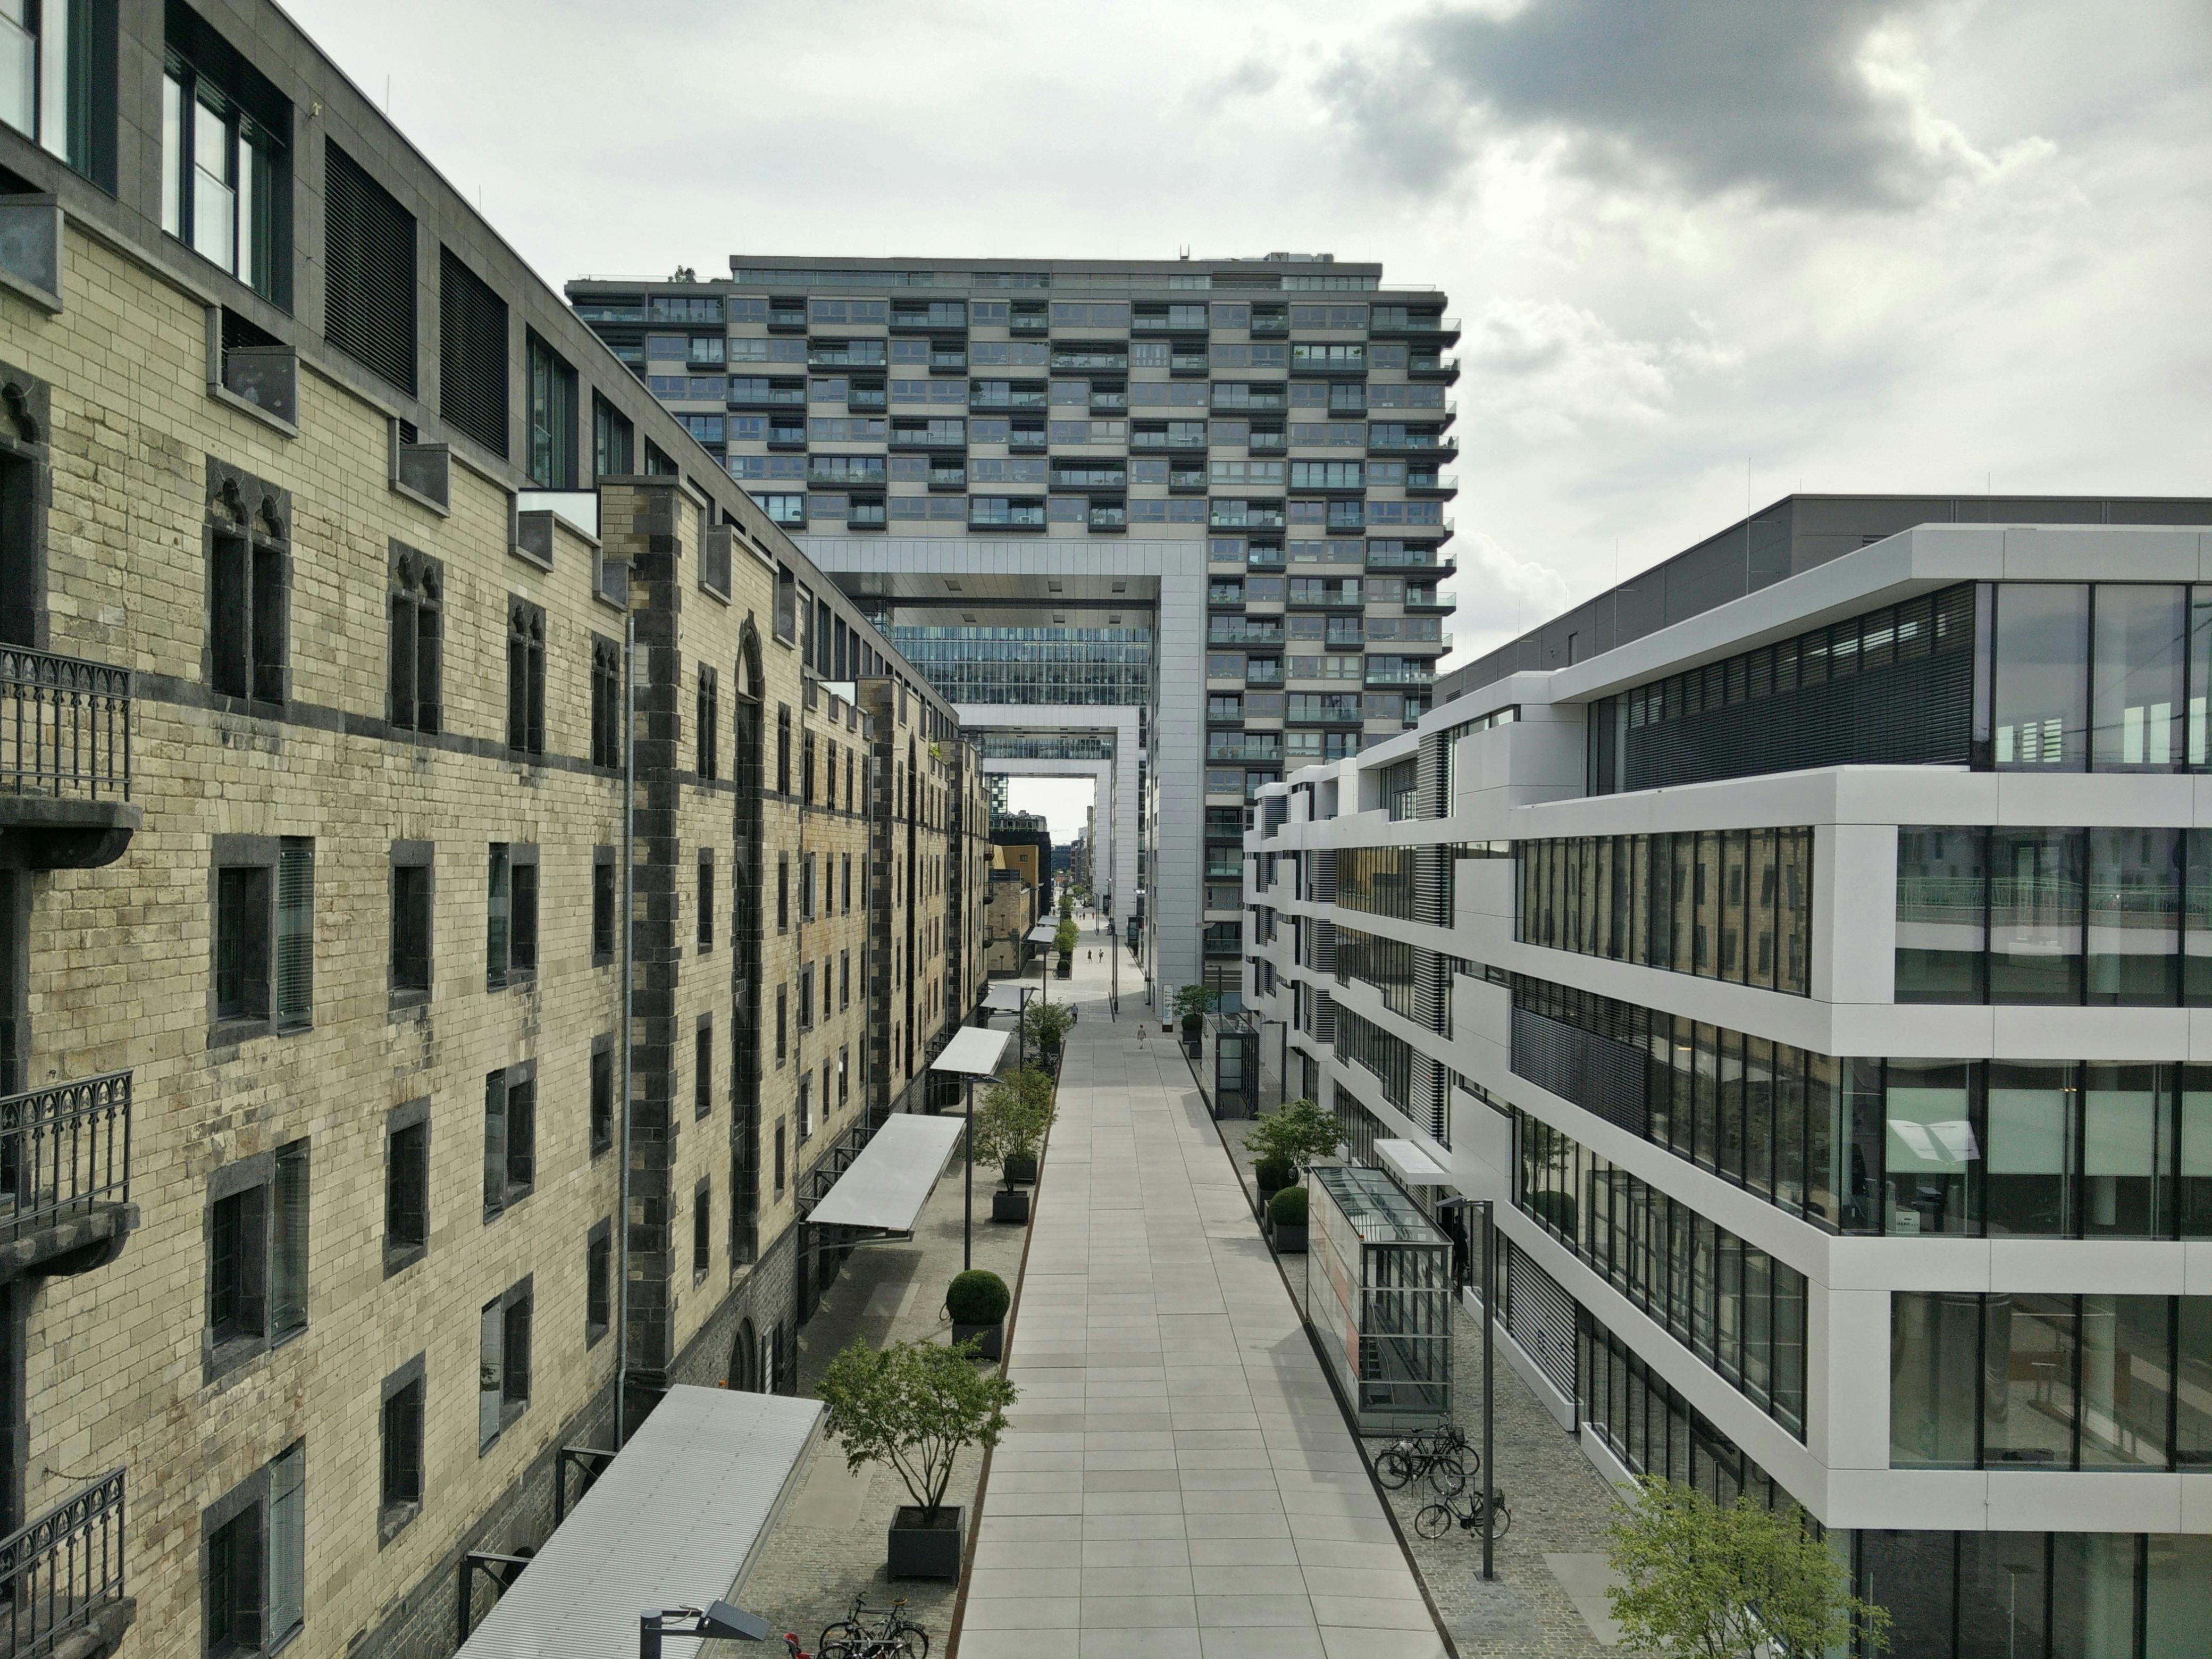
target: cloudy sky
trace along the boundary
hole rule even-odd
[[[1790,490],[2212,493],[2206,290],[2212,279],[2212,0],[1472,0],[1303,4],[1284,0],[663,1],[611,9],[593,0],[288,0],[305,27],[489,216],[544,276],[726,270],[729,252],[1152,257],[1320,251],[1384,262],[1386,279],[1441,283],[1462,321],[1457,656],[1480,650]]]

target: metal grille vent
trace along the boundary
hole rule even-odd
[[[1338,897],[1337,856],[1335,849],[1321,849],[1309,854],[1311,872],[1310,898],[1315,902],[1334,902]]]
[[[1433,926],[1450,926],[1453,919],[1449,914],[1449,848],[1429,845],[1415,848],[1414,920]]]
[[[412,216],[341,149],[326,140],[325,160],[325,337],[329,343],[410,397],[416,393],[416,224]]]
[[[1505,1250],[1505,1321],[1509,1333],[1537,1364],[1543,1375],[1569,1400],[1577,1399],[1575,1308],[1572,1300],[1556,1279],[1508,1241]]]
[[[1312,958],[1310,965],[1316,970],[1334,974],[1337,967],[1336,930],[1334,922],[1323,920],[1315,920],[1312,923]]]
[[[441,247],[441,411],[449,423],[503,459],[508,454],[509,398],[507,357],[507,306],[448,249]]]
[[[1417,815],[1424,820],[1446,817],[1451,805],[1445,798],[1449,775],[1445,733],[1428,733],[1420,739],[1418,754]]]

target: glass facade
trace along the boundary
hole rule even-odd
[[[1337,880],[1336,902],[1340,905],[1401,921],[1414,920],[1415,853],[1411,847],[1338,848],[1335,856]]]
[[[892,623],[884,629],[897,649],[945,697],[957,703],[1147,705],[1152,695],[1153,637],[1151,628],[921,626]]]

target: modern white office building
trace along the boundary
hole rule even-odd
[[[1452,1193],[1497,1201],[1508,1354],[1607,1474],[1641,1471],[1804,1506],[1896,1621],[1892,1651],[1917,1659],[2181,1659],[2212,1647],[2212,501],[1790,498],[1447,678],[1417,731],[1263,788],[1246,844],[1247,994],[1287,1091],[1334,1103],[1360,1158],[1396,1170],[1427,1208]]]

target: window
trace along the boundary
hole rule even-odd
[[[441,563],[395,541],[392,545],[389,653],[389,718],[393,726],[428,734],[441,730],[441,636],[443,579]]]
[[[803,1032],[811,1030],[814,1025],[814,964],[808,963],[801,966],[799,981],[799,1030]]]
[[[714,944],[714,869],[712,848],[702,848],[699,854],[697,866],[697,892],[696,948],[701,955],[710,953]]]
[[[841,1046],[836,1064],[836,1103],[841,1109],[848,1103],[849,1094],[849,1046]]]
[[[416,222],[400,204],[335,143],[325,141],[325,337],[330,344],[410,398],[416,392]]]
[[[432,903],[434,844],[427,842],[394,842],[391,850],[391,963],[389,994],[393,1007],[427,1000],[432,986],[433,945]]]
[[[290,574],[288,529],[290,515],[289,495],[218,464],[210,465],[210,510],[208,523],[209,609],[206,665],[209,686],[223,696],[270,703],[283,703],[288,691],[288,619]]]
[[[499,1297],[485,1304],[480,1315],[479,1412],[479,1455],[489,1449],[507,1427],[526,1410],[530,1401],[532,1279],[527,1276]]]
[[[796,1098],[795,1132],[796,1139],[802,1144],[809,1139],[812,1132],[812,1109],[811,1091],[813,1080],[811,1073],[801,1073],[798,1080],[798,1091]]]
[[[518,598],[510,598],[508,610],[507,744],[511,752],[542,757],[545,750],[545,614],[543,608]]]
[[[816,883],[817,855],[811,852],[802,854],[799,870],[799,907],[800,921],[808,922],[816,920]]]
[[[617,849],[610,845],[594,848],[592,873],[592,949],[593,967],[612,963],[617,949]]]
[[[774,1192],[780,1195],[785,1188],[787,1176],[786,1127],[782,1120],[778,1120],[775,1127],[773,1164]]]
[[[787,1053],[787,1006],[789,988],[787,984],[778,984],[775,1002],[775,1059],[779,1068],[785,1063]]]
[[[384,1380],[380,1425],[380,1545],[388,1541],[420,1512],[424,1469],[424,1356],[420,1354]]]
[[[313,951],[313,842],[311,838],[283,837],[280,843],[276,884],[275,963],[275,1022],[279,1031],[307,1030],[312,1019]]]
[[[841,914],[850,914],[852,907],[852,858],[849,853],[842,854],[841,869]],[[848,781],[848,799],[850,799]]]
[[[703,1119],[711,1115],[714,1101],[714,1048],[711,1016],[701,1016],[695,1035],[695,1117]]]
[[[201,1515],[204,1650],[212,1659],[274,1652],[303,1625],[305,1538],[304,1444],[297,1443]]]
[[[534,975],[538,963],[538,849],[535,845],[498,843],[490,845],[489,862],[486,988],[495,989]]]
[[[595,1223],[587,1234],[586,1332],[587,1349],[606,1336],[613,1321],[611,1217]]]
[[[715,670],[702,664],[698,671],[696,749],[697,775],[702,781],[711,781],[719,778],[719,697],[718,678]]]
[[[791,713],[788,706],[780,705],[778,710],[776,789],[778,793],[788,797],[791,792]]]
[[[615,1134],[615,1097],[616,1093],[614,1036],[611,1033],[594,1037],[590,1052],[589,1092],[589,1135],[591,1150],[594,1157],[611,1148]]]
[[[265,867],[226,867],[216,871],[215,921],[214,1016],[216,1022],[264,1021],[268,1018],[269,872]]]
[[[289,167],[285,140],[290,126],[291,106],[196,18],[185,39],[204,38],[236,68],[219,83],[172,46],[167,54],[162,110],[162,228],[223,270],[281,305],[289,302]],[[83,0],[70,7],[48,0],[40,9],[67,31],[69,12],[90,13]],[[62,94],[68,83],[66,67],[42,63],[41,69],[62,70],[40,94]],[[10,5],[0,19],[21,9]]]
[[[304,1139],[223,1168],[210,1177],[206,1226],[206,1340],[202,1358],[209,1382],[304,1328],[307,1321],[308,1144]]]
[[[816,803],[816,740],[813,732],[804,732],[801,740],[800,786],[802,803],[811,806]]]
[[[789,927],[790,864],[788,853],[780,853],[778,856],[776,905],[777,929],[779,934],[787,933]]]
[[[441,414],[451,426],[503,459],[508,455],[508,313],[506,303],[448,249],[441,247]]]
[[[711,1255],[710,1229],[711,1220],[711,1198],[710,1182],[702,1178],[695,1190],[692,1219],[692,1268],[695,1284],[703,1280],[708,1271]]]
[[[548,489],[574,489],[576,486],[579,393],[576,371],[532,331],[526,330],[529,441],[528,471],[533,482]]]
[[[596,392],[593,396],[593,453],[595,477],[629,476],[634,472],[635,438],[632,422]]]
[[[594,635],[592,639],[592,657],[590,698],[592,763],[603,768],[619,768],[623,763],[623,716],[621,646],[617,641]]]
[[[426,1252],[429,1229],[428,1099],[422,1097],[392,1109],[387,1118],[386,1133],[384,1259],[385,1275],[388,1278],[419,1259]]]
[[[839,978],[838,1006],[841,1012],[849,1006],[850,999],[850,951],[841,951],[839,960]]]
[[[535,1061],[526,1061],[486,1075],[483,1164],[483,1216],[488,1223],[531,1193],[534,1182],[535,1099]]]

